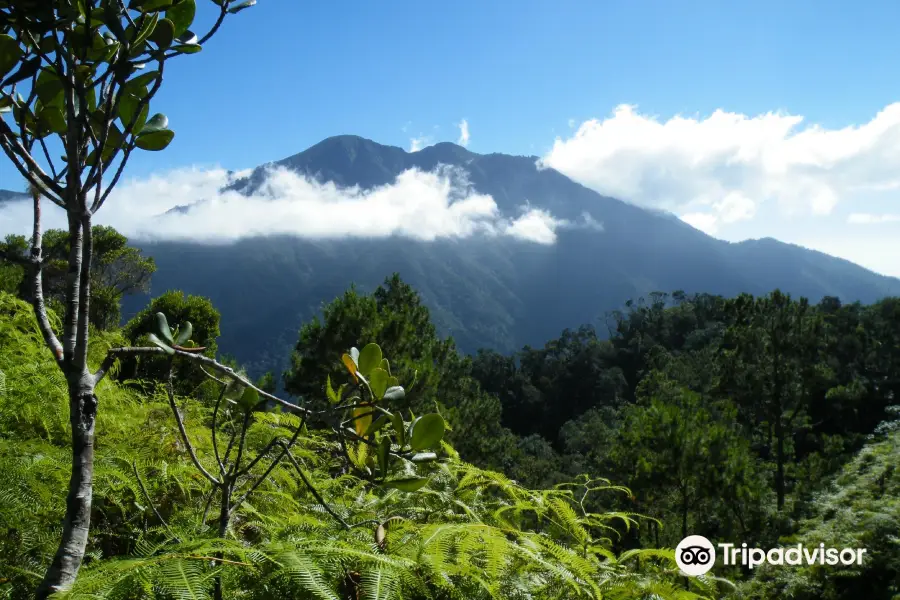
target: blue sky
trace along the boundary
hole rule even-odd
[[[827,127],[841,127],[867,121],[886,104],[900,98],[900,3],[868,2],[850,9],[846,2],[782,2],[502,0],[437,3],[405,0],[306,2],[290,0],[260,0],[258,5],[235,16],[201,54],[173,63],[166,86],[156,105],[168,114],[179,138],[163,155],[144,155],[132,168],[136,172],[200,161],[216,162],[227,168],[242,168],[291,155],[332,134],[351,133],[407,148],[411,134],[456,141],[455,123],[465,117],[470,125],[472,151],[540,154],[551,146],[555,135],[566,133],[568,120],[604,117],[618,104],[636,104],[642,112],[667,118],[677,114],[704,116],[717,109],[752,115],[780,109]]]
[[[329,136],[350,133],[408,149],[460,138],[459,122],[467,120],[470,151],[538,155],[549,165],[604,194],[671,211],[697,227],[726,240],[771,236],[841,256],[883,273],[900,274],[900,104],[900,2],[783,2],[500,0],[441,3],[402,0],[306,2],[295,0],[260,0],[256,6],[229,19],[203,52],[169,63],[165,85],[152,108],[167,113],[177,138],[165,152],[135,154],[124,185],[182,203],[215,188],[211,168],[244,169],[294,154]],[[5,164],[0,166],[0,187],[20,188],[19,177]],[[200,0],[199,22],[210,22],[215,6]],[[195,190],[185,169],[201,179]]]

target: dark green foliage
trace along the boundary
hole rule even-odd
[[[641,524],[639,515],[587,510],[579,500],[589,495],[597,506],[625,489],[588,490],[606,483],[586,478],[553,489],[530,490],[495,472],[481,470],[457,459],[452,447],[441,443],[440,460],[416,465],[407,478],[391,477],[387,486],[368,480],[358,463],[350,470],[332,431],[307,430],[297,415],[277,410],[221,416],[218,441],[211,437],[215,408],[190,396],[172,395],[161,386],[140,393],[105,378],[97,387],[106,408],[99,413],[93,515],[87,558],[72,589],[61,597],[72,599],[170,600],[174,598],[209,598],[219,589],[223,598],[312,598],[326,600],[474,599],[648,598],[685,599],[683,584],[672,572],[672,550],[615,553],[608,533]],[[63,514],[68,452],[65,384],[37,332],[28,305],[0,293],[0,367],[9,381],[0,397],[0,595],[11,600],[28,599],[57,543],[56,525]],[[221,529],[218,511],[206,508],[218,500],[187,454],[190,446],[206,470],[216,473],[216,447],[223,450],[235,419],[245,422],[245,460],[267,451],[273,438],[300,433],[290,460],[268,471],[266,459],[256,464],[237,480],[239,492],[262,475],[249,501],[236,506],[228,527]],[[125,342],[118,333],[97,334],[88,362],[96,366],[107,350]],[[719,597],[714,580],[688,582],[697,599]],[[434,444],[436,417],[422,417],[425,435]],[[186,438],[174,425],[183,422]],[[395,468],[407,468],[398,456]]]
[[[196,346],[205,348],[203,353],[208,356],[216,356],[217,340],[220,334],[220,315],[208,299],[185,294],[179,291],[170,291],[152,300],[149,305],[126,324],[122,331],[125,337],[131,345],[140,346],[150,345],[149,336],[158,332],[158,312],[167,316],[170,326],[178,326],[190,322],[192,326],[192,340]],[[135,379],[161,379],[165,372],[165,358],[158,356],[147,356],[138,358],[130,357],[122,360],[118,376],[120,380]],[[198,388],[206,380],[203,374],[195,365],[182,363],[176,366],[175,379],[178,391],[186,394]]]
[[[323,405],[327,396],[322,384],[327,375],[340,367],[339,359],[343,350],[355,344],[365,345],[376,340],[386,356],[399,357],[390,363],[391,373],[401,381],[411,382],[399,406],[418,414],[437,408],[453,426],[448,438],[465,458],[480,458],[480,464],[501,467],[515,440],[499,425],[500,405],[497,399],[483,392],[470,374],[470,361],[459,354],[452,339],[440,339],[418,294],[395,274],[371,294],[365,295],[352,289],[324,308],[323,319],[315,319],[302,328],[292,358],[292,368],[284,374],[285,389],[313,407]],[[351,380],[346,372],[333,382],[336,387]]]
[[[149,291],[151,278],[157,268],[153,259],[142,255],[142,251],[128,244],[128,239],[110,226],[94,225],[92,229],[93,255],[91,265],[91,299],[89,321],[95,327],[104,331],[119,325],[121,312],[120,305],[123,297]],[[62,310],[65,297],[69,249],[69,235],[67,231],[52,229],[44,233],[42,255],[46,263],[43,270],[43,289],[45,299],[58,311]],[[25,267],[0,258],[0,290],[15,294],[22,299],[29,300],[31,295],[25,276]],[[24,236],[9,235],[4,243],[0,243],[0,254],[25,258],[30,250],[30,245]]]

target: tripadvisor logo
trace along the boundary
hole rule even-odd
[[[748,547],[748,544],[720,543],[714,546],[707,538],[697,535],[692,535],[683,539],[675,548],[675,560],[682,573],[688,576],[697,576],[704,575],[712,569],[716,560],[716,546],[721,552],[722,564],[726,566],[742,565],[752,569],[763,564],[782,566],[817,565],[838,566],[861,565],[867,549],[825,547],[824,543],[809,548],[800,543],[787,547],[772,548],[767,551],[759,548]]]
[[[711,569],[715,562],[716,553],[713,544],[705,537],[698,535],[691,535],[684,538],[677,546],[675,550],[675,560],[682,573],[689,576],[697,576],[705,574]]]

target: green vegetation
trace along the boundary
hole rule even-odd
[[[442,436],[444,420],[434,413],[407,419],[393,404],[404,395],[389,360],[372,343],[335,361],[348,379],[356,378],[361,385],[323,386],[339,421],[353,425],[338,431],[306,427],[304,413],[284,407],[261,411],[266,399],[251,387],[233,385],[241,375],[206,358],[203,364],[232,385],[221,385],[218,395],[180,397],[167,382],[145,382],[140,391],[105,376],[96,388],[104,409],[98,412],[92,524],[84,566],[67,598],[107,598],[448,598],[683,597],[683,584],[672,572],[672,551],[613,552],[614,533],[641,525],[640,516],[623,512],[592,512],[584,507],[585,497],[600,501],[628,491],[586,478],[547,490],[529,490],[501,475],[463,462]],[[44,345],[29,305],[8,295],[0,295],[0,366],[7,382],[0,397],[0,582],[0,593],[9,598],[28,598],[53,555],[65,506],[61,493],[67,482],[68,396],[65,384]],[[110,350],[125,342],[121,332],[94,335],[88,362],[101,371]],[[717,585],[712,579],[692,580],[694,591],[711,598]],[[160,345],[143,349],[143,354],[167,353],[167,335],[161,334]],[[176,351],[172,361],[192,361],[191,353]]]

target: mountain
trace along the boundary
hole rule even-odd
[[[464,352],[487,346],[506,353],[556,337],[563,328],[591,322],[604,332],[604,314],[652,291],[706,292],[731,296],[744,292],[763,295],[776,288],[816,302],[826,295],[868,303],[889,295],[900,295],[900,280],[876,274],[842,259],[770,239],[731,243],[714,239],[667,213],[653,211],[598,194],[550,168],[537,168],[537,158],[476,153],[446,142],[412,153],[355,136],[339,136],[326,139],[303,152],[273,163],[323,182],[366,189],[394,182],[399,174],[413,167],[428,172],[443,164],[464,169],[475,192],[491,195],[504,215],[516,218],[524,205],[549,211],[556,218],[596,226],[559,229],[555,244],[544,245],[508,237],[479,236],[424,242],[404,238],[317,240],[280,236],[247,238],[234,243],[210,245],[181,242],[146,242],[140,246],[157,260],[158,270],[152,282],[152,296],[173,288],[210,297],[222,314],[221,350],[234,355],[254,371],[284,368],[301,324],[319,313],[322,306],[354,284],[362,291],[371,291],[394,271],[419,291],[441,333],[452,335]],[[229,187],[247,194],[261,190],[269,165],[263,165]],[[126,317],[141,309],[147,298],[129,298],[123,310]],[[173,207],[176,212],[190,212],[190,205]]]

